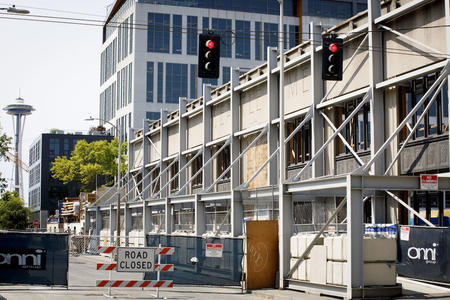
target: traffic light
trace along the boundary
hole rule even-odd
[[[324,37],[322,45],[323,46],[322,53],[322,80],[333,80],[338,81],[342,80],[343,64],[343,39],[338,38],[334,37]]]
[[[199,34],[198,71],[198,78],[219,78],[220,62],[220,36],[213,34]]]

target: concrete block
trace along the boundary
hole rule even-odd
[[[347,285],[347,284],[349,280],[349,273],[347,269],[347,264],[345,261],[343,264],[343,285]]]
[[[327,248],[327,259],[329,260],[333,259],[332,258],[333,237],[325,237],[324,240],[324,246],[328,247]]]
[[[298,236],[296,235],[292,235],[290,239],[290,249],[291,257],[297,257],[299,256],[298,251]]]
[[[308,234],[307,237],[306,246],[310,246],[309,245],[313,240],[316,234]],[[324,243],[324,239],[323,237],[319,237],[315,244],[316,245],[323,245]]]
[[[327,278],[326,283],[329,284],[333,284],[333,268],[334,262],[330,261],[327,261]]]
[[[342,285],[343,283],[343,271],[344,263],[342,262],[333,262],[333,272],[332,283],[338,285]]]
[[[298,268],[298,279],[301,280],[308,280],[307,273],[307,260],[303,260],[300,264]]]
[[[295,264],[297,260],[298,259],[295,259],[291,258],[290,261],[290,269],[292,269]],[[299,279],[298,273],[298,269],[292,274],[292,278],[295,279],[299,280],[297,279]]]
[[[342,259],[345,261],[347,261],[347,247],[348,249],[347,240],[347,235],[342,235]]]
[[[387,263],[364,263],[364,285],[396,285],[396,267]]]
[[[367,262],[385,261],[394,262],[397,260],[397,244],[395,239],[370,238],[364,238],[364,261]]]
[[[308,260],[305,260],[306,266],[306,280],[309,281],[311,280],[312,264],[310,259],[306,259]],[[301,275],[300,273],[299,275]]]
[[[321,245],[317,245],[312,248],[310,256],[311,257],[310,262],[312,265],[310,276],[310,281],[313,283],[322,284],[326,284],[327,274],[326,268],[327,266],[327,259],[326,261],[327,250],[325,246]]]
[[[307,240],[307,235],[303,234],[301,234],[297,236],[297,242],[298,252],[298,256],[302,255],[303,253],[306,249],[307,245],[306,246]]]
[[[337,237],[333,237],[332,247],[333,245],[332,254],[332,259],[335,260],[343,260],[343,237],[341,236],[335,236]]]

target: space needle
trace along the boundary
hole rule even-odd
[[[19,167],[22,162],[22,140],[25,121],[26,116],[31,114],[35,110],[31,105],[25,104],[23,99],[19,97],[15,101],[14,103],[8,105],[3,109],[8,114],[12,116],[15,136],[15,167],[14,171],[15,185],[15,191],[17,191],[23,200],[23,184],[22,169]]]

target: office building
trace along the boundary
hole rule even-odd
[[[112,140],[113,136],[97,135],[85,135],[81,133],[69,134],[65,134],[61,131],[60,133],[43,133],[33,142],[29,149],[29,186],[28,205],[32,213],[31,220],[39,220],[40,228],[46,228],[46,224],[48,216],[54,214],[58,207],[58,202],[62,200],[66,197],[78,197],[80,190],[80,184],[76,182],[65,184],[51,177],[52,161],[59,156],[65,156],[69,158],[76,144],[80,140],[85,140],[89,143],[94,141],[105,140]]]
[[[100,103],[100,118],[118,126],[125,140],[129,129],[142,127],[143,119],[156,120],[160,118],[161,109],[172,111],[178,108],[179,97],[194,99],[202,95],[202,83],[208,83],[216,86],[229,82],[231,67],[240,67],[241,74],[266,61],[266,47],[278,45],[279,3],[275,0],[219,0],[215,1],[193,0],[174,1],[170,0],[117,0],[111,8],[104,26],[101,54]],[[284,29],[285,49],[295,47],[300,40],[309,38],[308,26],[311,21],[322,24],[324,28],[328,28],[366,8],[366,0],[343,0],[335,1],[313,0],[284,0]],[[196,78],[198,35],[209,30],[221,35],[221,71],[218,79],[204,79]],[[114,134],[109,124],[103,124]]]

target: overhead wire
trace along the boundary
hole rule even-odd
[[[36,15],[18,16],[11,16],[11,14],[4,13],[0,13],[0,19],[30,21],[48,23],[103,27],[105,21],[90,19],[49,16]],[[446,53],[436,53],[429,51],[419,51],[411,53],[411,50],[388,47],[371,47],[367,46],[359,49],[370,51],[379,52],[383,52],[394,54],[399,54],[413,56],[418,56],[433,57],[440,56],[450,58],[450,54]],[[214,29],[213,31],[218,34],[222,34],[233,35],[234,39],[259,40],[263,41],[262,35],[282,33],[277,31],[257,31],[253,30],[242,32],[239,31],[235,32],[227,30],[220,30]],[[202,32],[209,29],[203,29],[194,27],[166,26],[160,26],[160,28],[153,28],[155,32],[174,32],[175,29],[180,34],[194,34],[190,31]],[[125,29],[142,30],[148,30],[149,25],[137,24],[138,23],[128,24],[117,22],[112,22],[118,25],[114,26],[115,27],[121,26]],[[445,25],[423,26],[404,28],[395,28],[395,30],[428,29],[433,28],[441,28],[450,27],[450,25]],[[280,42],[278,36],[276,37],[270,38],[270,43]],[[287,38],[293,33],[284,32]],[[254,33],[247,36],[243,35],[247,32]],[[379,32],[388,32],[385,30],[379,30]],[[300,34],[300,32],[296,32],[293,34]],[[310,33],[302,32],[302,34],[308,34]],[[85,23],[87,22],[95,22],[93,23]]]

